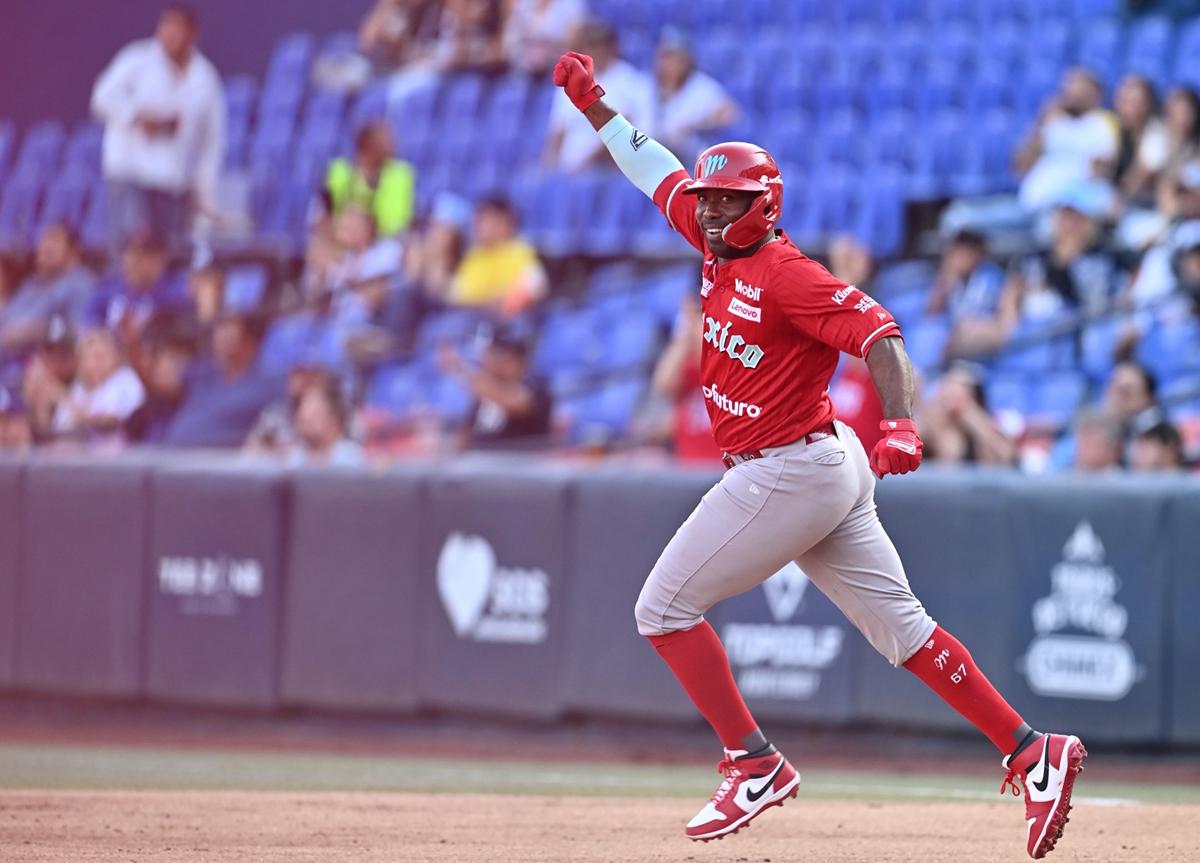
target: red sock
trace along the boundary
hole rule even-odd
[[[696,707],[714,729],[726,749],[739,749],[743,739],[757,728],[757,724],[749,712],[735,683],[727,655],[719,638],[707,620],[688,630],[648,637],[681,684]]]
[[[1013,733],[1024,724],[1022,719],[996,690],[975,664],[968,650],[953,636],[939,626],[923,646],[904,665],[956,711],[983,732],[1003,754],[1008,755],[1020,741],[1013,738]]]

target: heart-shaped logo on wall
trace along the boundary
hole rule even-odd
[[[440,553],[437,565],[437,584],[440,598],[456,634],[461,637],[472,632],[488,604],[496,562],[494,550],[483,537],[452,533],[447,539]]]

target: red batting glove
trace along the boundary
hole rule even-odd
[[[577,109],[582,112],[605,94],[605,89],[595,82],[593,60],[590,56],[577,52],[567,52],[560,57],[553,70],[553,80],[556,86],[562,87]]]
[[[881,421],[880,428],[885,434],[876,444],[871,454],[870,465],[873,472],[881,479],[888,474],[903,474],[916,470],[922,461],[923,443],[918,435],[915,423],[910,419],[895,419]]]

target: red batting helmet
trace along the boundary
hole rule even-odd
[[[759,193],[748,211],[723,229],[722,238],[728,244],[736,248],[747,248],[760,240],[765,234],[773,229],[781,213],[783,194],[783,182],[778,166],[770,154],[759,146],[744,142],[725,142],[708,148],[699,155],[695,169],[696,180],[684,193],[695,193],[703,189],[732,189]]]

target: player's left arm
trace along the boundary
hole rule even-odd
[[[880,427],[885,434],[877,443],[869,457],[872,469],[880,479],[887,474],[903,474],[917,469],[922,459],[923,444],[917,432],[912,412],[915,385],[913,369],[898,330],[874,341],[865,357],[876,390],[880,396],[885,418]]]

